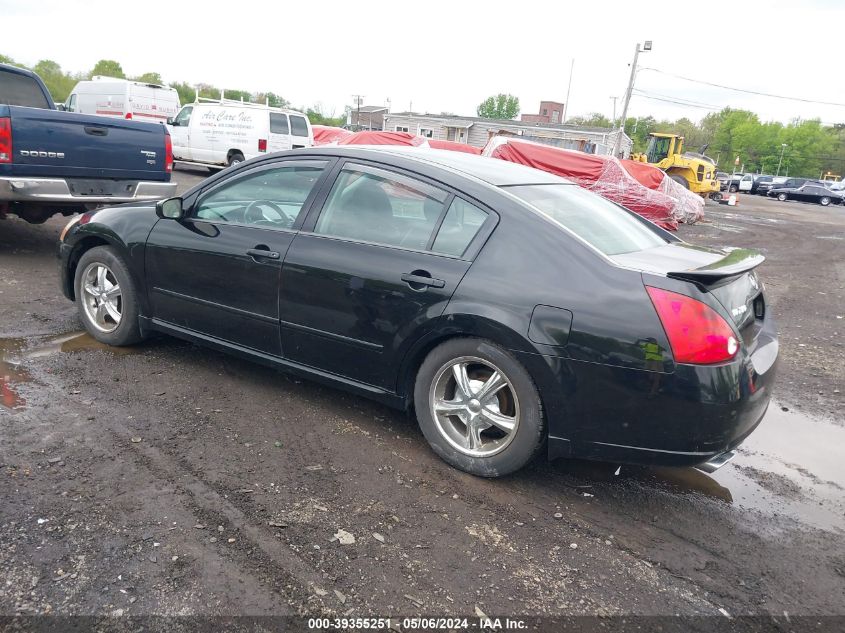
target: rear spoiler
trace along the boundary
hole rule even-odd
[[[667,277],[702,283],[712,283],[730,277],[736,276],[752,270],[757,267],[765,261],[765,257],[757,251],[746,249],[737,248],[731,250],[725,258],[703,267],[667,273]]]

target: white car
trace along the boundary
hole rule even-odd
[[[165,86],[103,76],[94,76],[91,80],[78,82],[64,104],[64,110],[86,114],[93,114],[115,118],[164,123],[178,112],[180,108],[179,96],[175,89]]]
[[[181,162],[210,166],[230,166],[261,154],[313,146],[313,131],[307,116],[300,112],[270,107],[265,105],[225,100],[205,101],[201,99],[195,103],[185,105],[174,119],[168,121],[173,147],[174,159]]]

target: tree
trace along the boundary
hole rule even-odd
[[[613,128],[613,122],[603,114],[595,112],[587,116],[577,116],[568,118],[567,124],[591,127]]]
[[[13,59],[12,58],[2,54],[0,54],[0,63],[8,64],[10,65],[14,65],[15,63]]]
[[[119,78],[125,78],[125,74],[119,62],[113,60],[103,59],[97,62],[92,70],[89,74],[89,78],[98,75]]]
[[[164,83],[162,79],[160,74],[156,72],[148,72],[133,78],[133,80],[144,83],[153,84],[163,85]]]
[[[299,108],[306,113],[311,124],[339,127],[344,125],[346,121],[345,116],[334,117],[334,112],[327,114],[324,112],[322,104],[318,103],[308,108]]]
[[[33,67],[33,71],[41,77],[48,89],[54,101],[60,103],[65,101],[76,83],[76,79],[63,71],[57,62],[50,60],[41,60]]]
[[[500,94],[488,97],[477,108],[477,113],[479,117],[493,119],[514,119],[519,112],[520,107],[518,98],[509,94],[500,93]]]

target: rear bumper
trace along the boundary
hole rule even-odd
[[[89,180],[91,185],[88,195],[73,190],[65,179],[22,177],[0,177],[0,200],[8,202],[36,203],[41,205],[74,206],[94,205],[153,200],[171,197],[176,194],[177,182],[132,181],[121,182],[120,191],[115,191],[112,181]],[[102,193],[104,189],[113,191],[107,194]],[[74,184],[78,185],[82,181],[77,180]],[[75,190],[82,189],[76,185]]]

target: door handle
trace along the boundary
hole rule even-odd
[[[254,258],[267,258],[276,260],[280,259],[280,253],[276,251],[271,251],[265,248],[255,248],[247,250],[248,255]]]
[[[401,275],[401,280],[407,283],[413,290],[423,290],[427,287],[442,288],[445,286],[445,281],[440,279],[432,278],[426,271],[414,271],[411,273],[406,273]]]
[[[85,126],[84,129],[85,132],[90,135],[101,136],[106,136],[108,133],[108,128],[102,127],[89,126]]]

